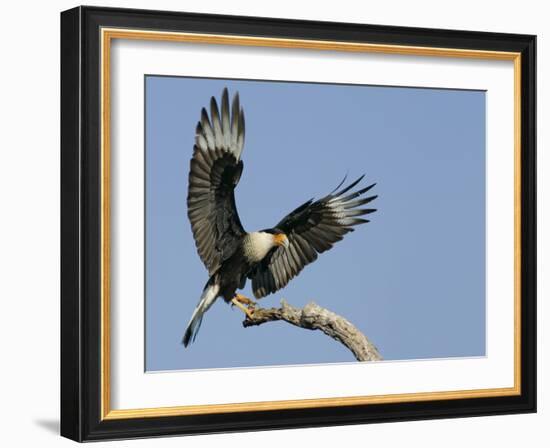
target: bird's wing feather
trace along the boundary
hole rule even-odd
[[[275,227],[287,235],[289,242],[288,248],[278,247],[273,249],[250,275],[252,282],[252,287],[255,297],[261,298],[286,286],[290,280],[299,274],[305,266],[316,260],[319,254],[328,250],[347,233],[353,231],[353,226],[370,221],[359,217],[371,213],[376,209],[360,207],[374,200],[377,196],[362,196],[376,184],[349,193],[362,180],[362,176],[354,182],[338,191],[343,182],[332,192],[323,198],[316,201],[310,200],[301,205],[281,220]]]
[[[215,99],[211,98],[210,119],[207,112],[203,107],[200,120],[197,125],[195,143],[190,166],[187,202],[189,219],[198,252],[210,275],[215,272],[223,261],[233,253],[245,232],[239,218],[235,203],[234,190],[239,181],[243,168],[243,163],[240,159],[244,143],[244,113],[239,104],[238,93],[234,96],[231,114],[229,107],[228,91],[224,88],[221,105],[221,116]]]

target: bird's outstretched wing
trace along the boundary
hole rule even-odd
[[[353,226],[370,221],[359,217],[373,212],[377,209],[359,208],[373,200],[378,196],[360,197],[376,184],[370,185],[354,192],[349,193],[365,176],[361,177],[346,187],[338,191],[344,181],[332,192],[323,198],[316,201],[312,199],[306,202],[282,219],[275,227],[287,235],[289,242],[288,248],[276,247],[251,274],[253,292],[256,298],[261,298],[286,286],[289,281],[300,273],[305,266],[317,259],[318,255],[330,249],[334,243],[341,240],[345,234],[354,230]]]
[[[190,166],[187,202],[188,216],[199,255],[211,275],[217,270],[223,260],[232,254],[245,232],[240,221],[235,203],[234,190],[239,181],[243,168],[243,163],[240,158],[243,149],[245,133],[244,113],[240,107],[238,93],[233,97],[231,113],[229,109],[228,91],[224,88],[221,104],[221,115],[214,97],[211,98],[210,109],[210,120],[206,108],[202,108],[201,117],[196,129],[196,139]]]

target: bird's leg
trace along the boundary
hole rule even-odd
[[[239,293],[236,293],[234,298],[242,304],[251,306],[256,305],[257,302]]]
[[[237,293],[233,299],[231,299],[231,303],[236,306],[240,309],[246,314],[248,318],[252,319],[255,302],[252,300],[238,293]],[[243,306],[248,304],[248,307]]]

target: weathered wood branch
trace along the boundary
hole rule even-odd
[[[312,330],[320,330],[327,335],[346,346],[353,354],[358,361],[374,361],[381,360],[382,358],[376,347],[371,343],[365,335],[346,319],[312,302],[300,309],[289,305],[285,300],[281,300],[281,308],[255,308],[251,317],[247,317],[243,322],[244,327],[256,326],[273,321],[284,321],[301,328]]]

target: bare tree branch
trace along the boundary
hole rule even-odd
[[[340,342],[350,350],[358,361],[374,361],[381,360],[382,358],[376,347],[369,341],[365,335],[346,319],[320,306],[313,302],[308,303],[303,309],[296,308],[288,304],[285,300],[281,300],[281,307],[265,309],[263,308],[254,308],[252,317],[247,317],[243,322],[243,327],[257,326],[272,321],[284,321],[301,328],[312,330],[318,329],[330,337]]]

